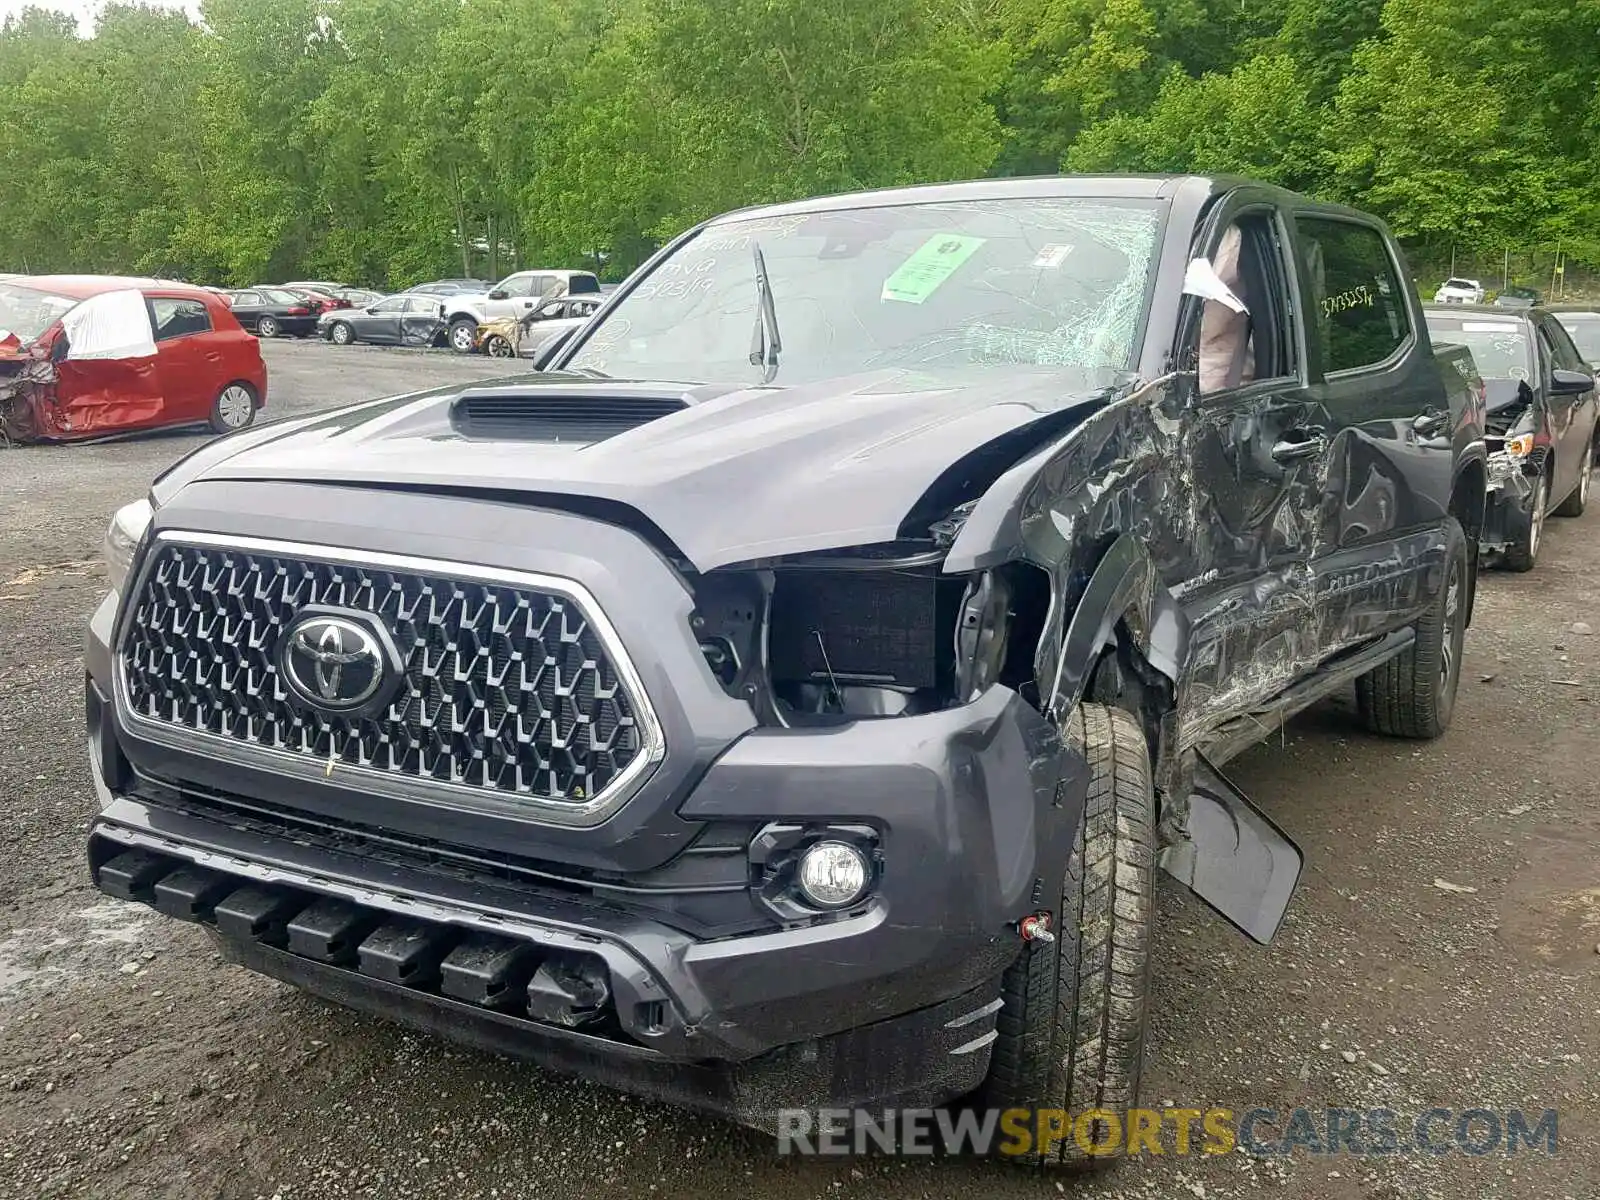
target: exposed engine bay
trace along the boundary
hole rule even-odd
[[[726,691],[751,703],[763,724],[794,726],[925,713],[967,700],[998,681],[1037,699],[1031,647],[1038,636],[1050,585],[1044,573],[1021,563],[968,578],[941,574],[943,552],[931,537],[842,552],[831,552],[712,572],[692,580],[697,605],[691,622],[707,663]]]

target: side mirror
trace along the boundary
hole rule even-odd
[[[487,293],[488,299],[495,300],[503,300],[508,298],[508,293],[503,289],[494,289]]]
[[[556,335],[538,347],[533,358],[533,366],[535,370],[544,371],[559,351],[572,336],[573,330],[567,330]]]
[[[1584,372],[1558,368],[1552,371],[1551,393],[1558,395],[1574,395],[1583,393],[1594,387],[1594,377]]]

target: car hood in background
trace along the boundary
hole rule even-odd
[[[1532,390],[1526,382],[1520,380],[1504,378],[1486,378],[1484,382],[1486,407],[1489,412],[1500,412],[1517,405],[1531,403],[1533,396]]]
[[[1017,458],[1064,422],[1028,429],[1051,415],[1100,406],[1110,395],[1061,370],[990,370],[953,373],[885,371],[789,387],[750,388],[595,380],[575,375],[538,375],[458,392],[452,389],[382,401],[224,439],[192,457],[157,484],[157,499],[192,480],[288,480],[347,485],[506,492],[529,497],[588,497],[625,505],[652,521],[700,571],[757,558],[890,541],[928,488],[961,459],[996,439],[1018,433]],[[631,402],[653,407],[678,400],[687,407],[600,440],[465,435],[451,419],[457,395],[512,400],[522,396],[577,405],[597,400],[613,412]]]

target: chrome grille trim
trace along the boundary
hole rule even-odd
[[[157,535],[141,554],[137,575],[121,598],[115,653],[114,689],[117,713],[136,736],[162,745],[320,783],[413,802],[470,810],[555,825],[586,827],[605,821],[634,795],[665,757],[664,736],[648,693],[617,632],[592,594],[576,580],[530,572],[438,559],[299,542],[166,529]],[[580,801],[548,799],[480,784],[466,784],[339,761],[328,774],[325,761],[312,760],[305,753],[252,743],[227,734],[189,728],[137,712],[129,694],[128,642],[134,617],[151,575],[164,550],[184,547],[273,557],[337,567],[351,567],[410,574],[436,580],[513,588],[554,595],[572,604],[597,638],[630,705],[639,743],[637,753],[598,794]]]

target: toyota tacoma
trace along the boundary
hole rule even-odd
[[[202,446],[115,516],[107,539],[111,591],[91,620],[86,717],[99,812],[89,836],[88,863],[100,890],[209,927],[231,959],[349,1005],[600,1081],[773,1128],[779,1107],[937,1105],[976,1095],[988,1106],[1119,1110],[1135,1104],[1146,1032],[1156,871],[1169,873],[1251,938],[1270,940],[1292,899],[1301,853],[1217,768],[1296,711],[1353,685],[1361,721],[1378,734],[1431,739],[1451,720],[1485,498],[1481,395],[1436,361],[1400,250],[1379,220],[1245,180],[1183,177],[996,180],[813,199],[713,218],[666,246],[526,378],[402,396],[246,431]]]

